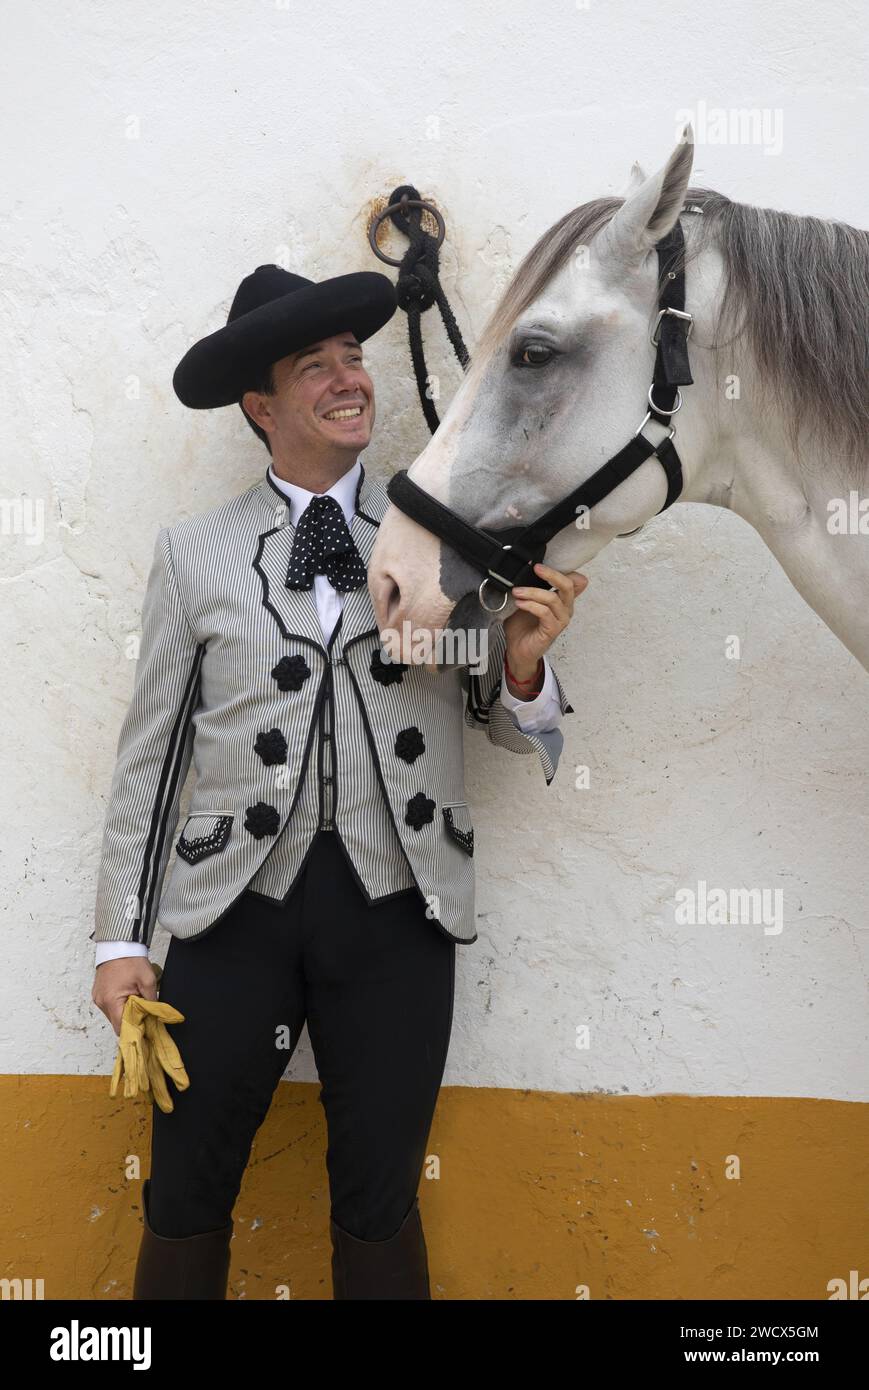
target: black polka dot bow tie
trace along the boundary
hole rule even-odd
[[[343,510],[335,498],[328,495],[314,496],[303,512],[296,526],[286,584],[288,589],[311,589],[316,573],[324,573],[335,589],[342,592],[361,587],[367,580],[366,569],[348,527]]]

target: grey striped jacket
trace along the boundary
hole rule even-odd
[[[197,938],[215,926],[246,888],[277,900],[290,893],[319,825],[332,825],[343,843],[367,900],[375,901],[416,886],[434,923],[459,943],[475,941],[473,827],[464,789],[462,732],[465,725],[485,730],[491,742],[519,754],[538,753],[548,784],[554,776],[563,742],[561,730],[524,734],[499,699],[505,638],[500,622],[491,627],[486,668],[396,666],[385,660],[367,585],[349,592],[329,644],[325,645],[312,591],[285,588],[294,531],[286,501],[267,477],[223,506],[159,530],[142,612],[142,637],[132,699],[122,725],[106,816],[92,940],[150,943],[156,921],[179,939]],[[350,531],[366,566],[389,499],[384,486],[361,470]],[[180,795],[192,759],[196,779],[166,887],[163,883],[178,821]],[[572,711],[553,666],[562,714]]]

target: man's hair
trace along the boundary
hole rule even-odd
[[[246,390],[253,391],[268,395],[274,395],[276,391],[276,386],[273,376],[273,364],[269,364],[251,378]],[[271,456],[271,450],[269,438],[266,432],[251,419],[239,399],[239,404],[245,419],[259,439],[263,442]]]

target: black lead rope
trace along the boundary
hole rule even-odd
[[[401,185],[390,194],[388,214],[394,225],[408,237],[410,244],[399,264],[396,291],[399,305],[407,314],[410,352],[422,408],[431,432],[435,432],[441,423],[429,392],[429,381],[422,342],[421,315],[436,303],[450,341],[462,368],[466,370],[470,359],[459,328],[439,279],[439,240],[422,228],[423,201],[413,185]],[[380,255],[376,242],[372,242],[376,252]]]
[[[672,441],[671,417],[681,406],[679,386],[693,384],[687,346],[693,319],[685,310],[684,235],[678,219],[670,233],[656,244],[658,259],[658,313],[653,333],[656,355],[646,417],[629,443],[562,500],[529,525],[494,530],[473,526],[410,480],[406,469],[397,471],[386,486],[390,500],[406,514],[447,543],[485,576],[479,592],[489,582],[506,596],[515,584],[543,586],[532,566],[545,556],[547,545],[560,530],[575,522],[579,513],[601,501],[651,457],[656,456],[667,476],[667,494],[661,513],[679,497],[683,486],[681,462]],[[466,370],[470,359],[438,279],[438,241],[421,229],[421,201],[415,188],[406,184],[393,192],[390,205],[404,198],[402,212],[390,206],[389,214],[395,224],[409,236],[412,244],[400,263],[397,288],[399,304],[407,312],[412,360],[424,413],[433,434],[440,422],[427,391],[428,382],[419,316],[436,301],[459,361]],[[670,428],[670,434],[656,445],[641,433],[650,418]],[[417,212],[413,216],[407,200],[416,200]],[[372,234],[372,245],[381,259],[389,259],[380,252]]]

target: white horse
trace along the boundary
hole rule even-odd
[[[644,418],[655,353],[649,338],[657,306],[657,258],[653,248],[681,215],[685,240],[686,308],[695,318],[689,345],[694,385],[682,388],[683,406],[672,418],[685,481],[681,499],[727,507],[756,528],[801,595],[860,662],[869,670],[869,492],[867,484],[869,233],[838,223],[740,204],[710,190],[689,187],[694,143],[688,127],[662,171],[648,178],[635,165],[627,198],[601,198],[572,210],[542,236],[523,261],[482,333],[472,363],[436,433],[408,471],[412,481],[476,526],[494,530],[529,523],[571,491],[628,442]],[[397,661],[419,660],[407,638],[458,627],[486,629],[492,618],[477,599],[481,573],[392,504],[382,521],[369,566],[369,585],[385,647]],[[583,517],[557,534],[547,547],[546,562],[563,571],[577,570],[619,534],[631,532],[654,517],[666,498],[666,474],[653,456]],[[665,428],[650,420],[644,432],[656,443]],[[509,600],[497,619],[509,616],[516,606]]]

